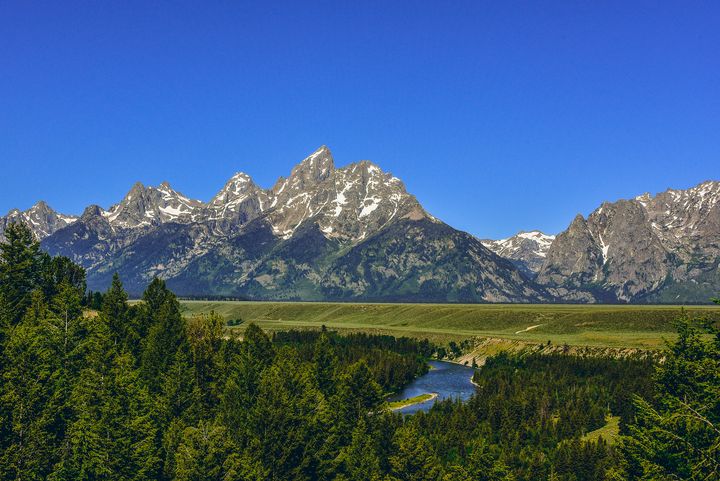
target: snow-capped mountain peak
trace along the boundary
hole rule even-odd
[[[104,215],[113,227],[128,228],[146,227],[168,222],[185,222],[193,220],[203,205],[200,201],[190,199],[174,189],[166,182],[161,183],[158,187],[145,186],[140,182],[136,182],[120,203],[113,205]]]
[[[242,172],[238,172],[229,179],[224,186],[211,200],[207,206],[207,219],[216,222],[215,228],[226,233],[230,233],[244,224],[260,215],[269,204],[268,194],[256,185],[250,176]]]
[[[0,218],[0,239],[4,238],[3,233],[8,224],[15,222],[22,222],[28,226],[38,240],[41,240],[58,230],[77,221],[78,217],[59,213],[54,210],[45,202],[41,200],[30,208],[24,211],[17,209],[13,209],[5,216]]]
[[[410,216],[416,220],[425,217],[430,218],[411,195],[407,193],[401,181],[369,161],[360,161],[336,170],[330,151],[325,147],[321,147],[294,169],[289,177],[278,182],[271,192],[273,198],[267,216],[276,234],[284,238],[290,237],[299,226],[307,221],[316,223],[325,236],[347,241],[358,241],[376,232],[392,220]]]
[[[533,275],[539,271],[542,265],[555,236],[546,234],[537,230],[532,231],[522,231],[515,235],[508,238],[497,240],[483,240],[482,242],[486,247],[502,257],[507,258],[527,274]]]
[[[622,199],[615,202],[605,202],[584,220],[572,223],[558,238],[550,250],[537,279],[541,283],[554,288],[583,288],[596,295],[614,300],[631,301],[665,295],[664,301],[677,298],[683,290],[697,292],[699,297],[714,290],[720,242],[720,181],[707,181],[688,189],[669,189],[655,195],[646,193],[629,200]]]

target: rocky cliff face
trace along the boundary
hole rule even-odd
[[[0,217],[0,240],[4,239],[3,232],[10,223],[17,222],[21,222],[27,225],[31,230],[36,238],[40,240],[52,234],[58,230],[71,224],[77,220],[77,217],[63,214],[56,212],[43,201],[39,201],[29,209],[25,211],[21,211],[16,209],[11,210],[6,216]]]
[[[486,247],[494,252],[501,257],[508,259],[529,277],[534,277],[543,265],[548,251],[555,237],[554,235],[548,235],[538,231],[521,232],[509,238],[498,240],[483,240],[482,242]]]
[[[537,231],[523,232],[507,239],[481,241],[454,229],[428,214],[400,180],[367,160],[336,168],[330,149],[322,147],[300,162],[286,178],[281,176],[272,188],[262,189],[246,173],[236,173],[208,203],[190,199],[164,183],[156,187],[136,184],[120,202],[107,209],[90,205],[80,218],[57,213],[42,202],[23,212],[14,210],[0,220],[0,238],[8,222],[26,222],[49,253],[66,255],[87,268],[89,288],[105,290],[113,273],[118,271],[132,293],[139,294],[154,275],[164,278],[179,294],[236,296],[263,299],[352,299],[486,302],[557,301],[584,302],[705,302],[720,291],[720,182],[706,182],[688,190],[676,190],[603,204],[586,218],[580,215],[556,238]]]
[[[651,301],[672,302],[706,302],[720,287],[718,264],[720,258],[720,182],[706,182],[687,190],[669,190],[654,196],[644,194],[634,199],[603,204],[585,219],[581,216],[576,217],[567,230],[555,239],[537,276],[537,281],[562,297],[571,300],[587,300],[633,302]]]
[[[158,225],[168,222],[180,222],[187,223],[197,219],[202,205],[200,201],[192,200],[172,189],[168,183],[164,181],[159,187],[147,187],[138,182],[132,188],[121,202],[111,207],[108,211],[102,213],[113,227],[128,229]]]
[[[113,273],[119,272],[130,292],[139,293],[155,275],[166,279],[171,287],[182,295],[216,295],[271,299],[353,299],[443,301],[548,301],[547,293],[522,274],[516,266],[487,249],[478,239],[448,226],[427,213],[400,180],[367,160],[336,168],[330,150],[323,146],[298,164],[286,179],[281,177],[271,189],[261,189],[244,173],[236,173],[208,203],[190,200],[164,183],[155,188],[136,184],[121,202],[106,210],[96,206],[89,207],[78,221],[45,237],[41,246],[51,253],[65,255],[87,267],[89,288],[105,290]]]

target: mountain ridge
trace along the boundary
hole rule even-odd
[[[473,302],[632,302],[707,301],[713,289],[720,289],[720,181],[706,181],[688,189],[674,189],[603,203],[586,217],[578,213],[566,230],[555,236],[536,231],[523,231],[502,240],[480,239],[450,227],[427,212],[399,179],[366,159],[337,168],[331,151],[323,145],[294,166],[287,177],[281,176],[270,188],[260,188],[248,174],[237,171],[208,201],[192,200],[165,182],[153,187],[136,182],[120,201],[106,209],[90,204],[79,217],[60,214],[41,201],[26,211],[12,210],[0,220],[0,236],[9,222],[26,222],[47,252],[65,255],[87,268],[90,288],[105,289],[113,272],[120,272],[132,292],[138,293],[153,276],[160,276],[183,295],[220,295],[266,299],[319,300],[393,300]],[[693,287],[699,293],[694,297],[688,294]]]
[[[552,244],[536,279],[538,283],[556,292],[562,300],[597,300],[621,302],[667,302],[676,301],[707,302],[720,286],[720,181],[706,181],[688,189],[668,189],[653,196],[647,193],[633,198],[603,203],[586,218],[579,214]]]
[[[428,213],[412,194],[408,193],[402,181],[366,159],[337,168],[330,150],[324,145],[298,163],[287,177],[280,177],[270,189],[260,188],[247,173],[238,172],[207,202],[192,199],[175,190],[166,182],[151,187],[136,182],[122,200],[107,209],[91,205],[73,222],[51,232],[37,231],[43,249],[53,254],[64,254],[87,268],[89,288],[96,290],[105,289],[113,272],[119,272],[129,291],[138,294],[154,276],[162,277],[181,295],[222,295],[260,299],[335,300],[369,299],[486,302],[521,302],[550,300],[546,293],[509,262],[490,251],[475,236],[455,230]]]

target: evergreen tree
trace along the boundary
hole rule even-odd
[[[498,453],[493,453],[489,444],[483,439],[477,439],[470,446],[467,467],[467,471],[471,478],[477,481],[502,481],[507,475],[507,469],[499,459]]]
[[[317,367],[317,377],[320,390],[327,396],[333,395],[333,390],[334,380],[336,373],[338,361],[333,349],[330,339],[326,332],[323,332],[315,343],[313,359]]]
[[[32,233],[23,223],[11,223],[4,232],[6,240],[0,244],[0,307],[2,311],[0,315],[4,322],[12,326],[19,323],[31,303],[32,292],[39,287],[42,276],[42,268],[45,257],[40,250],[38,242],[34,240]]]
[[[365,420],[361,419],[353,431],[350,445],[342,449],[338,458],[341,472],[345,473],[345,478],[349,481],[374,481],[382,479],[382,472],[380,466],[380,461],[377,452],[377,443]]]
[[[148,392],[141,380],[139,373],[134,365],[134,361],[129,352],[115,357],[109,376],[110,386],[102,410],[100,423],[109,434],[108,443],[112,455],[108,463],[113,474],[111,479],[140,481],[157,479],[160,472],[160,454],[155,444],[157,429],[153,417],[153,404]]]
[[[113,433],[104,418],[103,413],[111,396],[112,366],[116,351],[107,322],[103,322],[101,318],[83,320],[83,331],[82,341],[74,350],[74,354],[82,360],[78,374],[74,381],[66,407],[69,412],[67,432],[63,439],[63,445],[60,451],[60,459],[49,479],[53,481],[112,479],[113,473],[111,468],[112,444]]]
[[[333,404],[337,406],[335,413],[336,418],[333,429],[337,445],[343,446],[349,443],[352,430],[359,420],[379,410],[382,402],[382,390],[374,378],[366,362],[362,360],[348,367],[344,373],[340,375],[336,387],[336,394],[332,399]]]
[[[70,260],[69,258],[62,256],[50,257],[46,255],[42,255],[42,272],[40,282],[46,298],[49,299],[56,295],[60,286],[68,286],[74,289],[81,298],[84,296],[86,288],[86,274],[84,269]]]
[[[161,385],[162,374],[172,365],[179,350],[189,348],[185,331],[185,323],[180,311],[180,306],[175,296],[170,291],[166,291],[162,298],[162,302],[153,313],[153,323],[149,328],[142,352],[142,367],[143,377],[154,392],[158,391]]]
[[[714,324],[697,320],[690,320],[685,316],[678,321],[678,339],[671,345],[664,362],[657,365],[655,379],[657,386],[657,397],[650,402],[639,397],[636,401],[638,410],[636,423],[630,427],[630,436],[625,439],[624,448],[626,456],[628,479],[654,480],[687,479],[720,479],[720,329]],[[712,338],[707,338],[706,333],[712,334]]]
[[[246,440],[253,408],[257,400],[261,376],[265,369],[269,367],[275,355],[271,341],[265,333],[256,325],[251,322],[245,330],[244,339],[237,353],[232,354],[232,360],[226,363],[231,372],[228,373],[223,391],[220,397],[220,414],[231,435],[239,444],[244,445]]]
[[[177,449],[175,463],[175,473],[174,480],[179,481],[228,481],[246,479],[233,456],[235,448],[223,427],[202,421],[197,427],[189,427],[184,430],[181,441]]]
[[[420,434],[415,426],[411,423],[397,430],[394,440],[394,453],[390,458],[390,464],[392,468],[392,474],[400,480],[405,481],[436,481],[440,479],[442,474],[440,462],[432,447],[426,438]]]
[[[128,305],[127,306],[128,296],[124,289],[118,274],[114,273],[110,287],[103,297],[102,308],[102,314],[108,323],[113,343],[122,347],[126,347],[139,341],[133,334],[129,326]]]
[[[278,357],[277,361],[263,372],[258,389],[258,395],[249,420],[250,451],[257,454],[262,465],[268,472],[268,480],[282,480],[291,479],[299,481],[317,479],[318,454],[326,441],[326,430],[329,417],[324,397],[318,388],[312,368],[289,354]]]
[[[53,396],[54,377],[57,371],[57,360],[46,341],[46,333],[41,325],[33,322],[23,321],[12,330],[4,346],[3,357],[6,362],[2,375],[2,385],[0,393],[0,403],[4,416],[0,440],[0,479],[9,480],[42,480],[46,477],[57,453],[52,428],[56,413],[47,408]]]
[[[217,358],[223,341],[224,329],[224,318],[212,312],[208,315],[202,314],[194,317],[189,320],[186,327],[188,342],[192,356],[195,376],[195,383],[199,392],[202,393],[203,407],[209,409],[215,406],[218,395],[215,383],[218,376]]]

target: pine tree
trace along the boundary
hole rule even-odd
[[[345,473],[347,481],[370,481],[382,479],[382,472],[380,466],[380,462],[377,452],[377,444],[373,437],[373,433],[368,428],[367,422],[362,418],[353,431],[350,445],[342,449],[338,458],[341,472]]]
[[[390,464],[392,468],[392,474],[399,479],[406,481],[436,481],[440,479],[442,474],[440,462],[427,439],[421,435],[413,424],[409,424],[397,430],[394,439],[394,453],[390,458]]]
[[[251,322],[245,330],[244,339],[239,348],[237,353],[230,354],[232,360],[225,362],[230,371],[227,375],[225,384],[220,399],[220,415],[230,434],[239,444],[244,445],[249,427],[252,410],[257,399],[259,386],[262,374],[270,365],[275,355],[272,344],[268,336],[256,325]]]
[[[112,479],[113,474],[110,460],[113,453],[111,438],[113,434],[103,417],[103,412],[111,396],[112,384],[112,366],[116,351],[108,324],[101,317],[82,320],[82,341],[74,348],[74,353],[81,361],[79,365],[80,369],[74,380],[66,408],[69,412],[67,429],[60,452],[60,459],[49,478],[52,481]]]
[[[333,405],[337,406],[335,413],[336,418],[333,427],[334,435],[337,439],[336,443],[341,446],[348,445],[351,433],[358,420],[378,411],[382,402],[382,389],[375,380],[366,362],[362,360],[351,365],[339,376],[332,401]]]
[[[715,324],[689,319],[685,316],[678,321],[678,339],[670,345],[664,362],[657,365],[655,378],[657,397],[651,401],[640,398],[636,399],[637,422],[630,426],[630,436],[624,439],[624,447],[628,479],[718,479],[720,475],[720,330]],[[705,336],[708,332],[714,336],[710,339]]]
[[[327,396],[333,395],[334,378],[336,374],[338,361],[333,349],[330,339],[326,332],[323,332],[315,343],[313,359],[317,369],[317,374],[318,384],[322,392]]]
[[[223,427],[203,421],[196,427],[189,427],[184,430],[181,441],[177,449],[175,457],[175,473],[174,480],[179,481],[227,481],[247,479],[243,474],[243,469],[238,470],[239,466],[233,457],[235,448]]]
[[[31,303],[32,292],[39,287],[42,276],[42,269],[45,256],[40,250],[38,242],[34,240],[32,233],[23,223],[11,223],[4,232],[6,240],[0,244],[0,309],[0,319],[12,326],[19,323]]]
[[[46,298],[52,298],[57,294],[60,286],[68,286],[74,289],[81,298],[84,296],[86,288],[86,274],[84,269],[70,260],[69,258],[62,256],[50,257],[46,255],[42,255],[42,272],[40,282]]]
[[[103,297],[102,308],[102,314],[108,323],[113,343],[122,347],[127,347],[139,341],[133,334],[129,326],[128,305],[127,306],[128,296],[124,289],[119,274],[114,273],[110,287]]]
[[[114,358],[110,373],[108,395],[103,404],[100,422],[109,434],[108,444],[112,455],[109,461],[113,479],[142,481],[156,479],[160,471],[160,455],[155,442],[157,435],[157,428],[154,421],[153,403],[134,365],[134,361],[128,352]]]
[[[46,334],[41,325],[34,322],[23,321],[12,330],[4,347],[3,356],[7,364],[2,374],[2,386],[0,392],[0,405],[7,418],[3,424],[0,442],[0,479],[15,480],[40,480],[46,478],[56,452],[52,424],[57,415],[50,406],[53,397],[54,377],[58,369],[57,360],[46,341]]]
[[[498,453],[492,451],[491,447],[486,440],[480,438],[471,443],[466,468],[472,479],[479,481],[500,481],[504,479],[507,474],[507,469],[499,459]]]
[[[258,395],[250,416],[248,433],[250,437],[249,447],[250,451],[256,453],[262,465],[270,473],[268,479],[280,480],[291,479],[299,481],[317,479],[317,456],[326,439],[328,417],[327,406],[324,397],[318,388],[312,368],[288,353],[279,357],[276,363],[264,370],[258,388]]]
[[[162,374],[172,365],[179,349],[188,349],[188,345],[185,330],[185,323],[180,311],[180,306],[175,296],[168,290],[162,297],[162,302],[153,313],[153,323],[150,327],[142,351],[142,368],[143,376],[153,392],[157,392],[161,385]]]
[[[201,314],[188,320],[186,328],[188,341],[193,360],[194,372],[196,376],[195,381],[198,391],[202,393],[203,407],[208,410],[216,405],[218,397],[217,388],[215,384],[218,376],[217,358],[224,337],[224,319],[212,311],[209,315]]]

